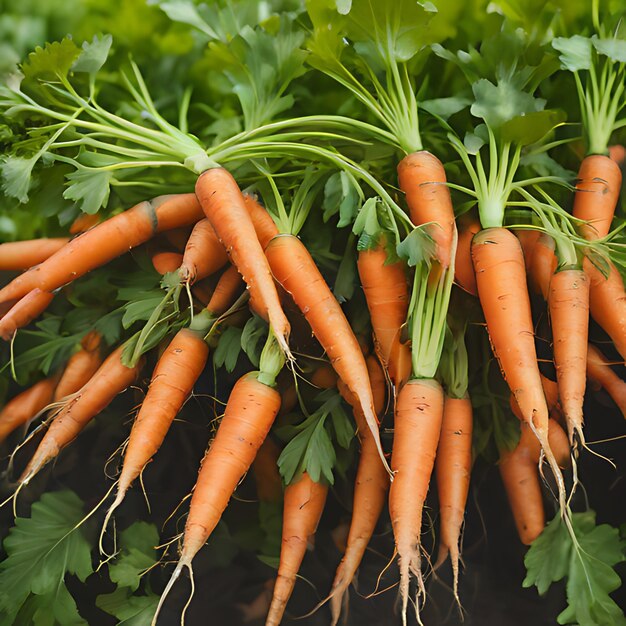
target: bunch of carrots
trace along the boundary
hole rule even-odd
[[[33,330],[60,299],[66,308],[80,305],[82,282],[124,267],[116,259],[146,256],[152,267],[137,269],[160,276],[159,294],[143,316],[127,322],[113,342],[97,323],[77,334],[70,349],[42,379],[12,397],[0,411],[0,440],[11,454],[9,476],[21,462],[7,498],[14,500],[121,392],[150,378],[121,454],[120,472],[97,506],[101,516],[100,550],[103,555],[116,532],[113,522],[128,493],[158,453],[172,425],[228,336],[258,333],[252,364],[235,382],[201,464],[191,496],[177,562],[152,621],[155,625],[171,590],[212,535],[247,472],[257,477],[259,501],[283,503],[280,559],[265,624],[282,624],[302,563],[323,514],[339,457],[356,437],[358,456],[345,552],[322,604],[330,603],[332,624],[338,623],[371,538],[387,504],[398,563],[401,621],[408,623],[411,605],[417,622],[427,594],[425,578],[450,558],[453,574],[453,594],[458,604],[462,533],[476,450],[475,429],[486,429],[476,414],[495,374],[511,393],[504,408],[513,443],[499,446],[498,466],[521,543],[531,546],[546,527],[542,482],[549,485],[553,504],[575,543],[570,500],[581,481],[577,461],[590,451],[585,437],[583,405],[587,384],[603,388],[626,418],[626,385],[613,358],[626,359],[626,293],[621,256],[624,245],[619,207],[624,150],[613,143],[625,122],[624,63],[590,42],[588,62],[575,67],[570,55],[576,39],[556,38],[548,58],[516,74],[517,59],[506,69],[488,57],[488,46],[457,55],[428,39],[430,7],[367,9],[368,2],[354,0],[349,10],[308,2],[309,38],[293,37],[298,50],[306,49],[311,67],[333,80],[364,109],[363,119],[330,116],[256,119],[242,103],[245,131],[205,149],[197,137],[159,117],[137,67],[131,93],[155,124],[130,121],[98,104],[91,73],[86,100],[60,70],[53,81],[25,65],[25,89],[8,82],[0,96],[0,109],[26,128],[33,110],[47,123],[36,131],[55,167],[91,168],[69,154],[78,140],[106,158],[118,147],[121,155],[111,171],[134,171],[121,159],[136,157],[147,171],[183,166],[196,179],[181,192],[158,196],[107,217],[106,210],[80,214],[62,237],[0,243],[0,268],[9,278],[0,290],[0,336],[7,344],[7,372],[20,360],[20,336]],[[580,102],[583,156],[575,180],[536,174],[530,158],[574,141],[553,139],[564,121],[536,95],[542,79],[558,72],[574,71]],[[448,73],[460,68],[474,98],[469,119],[463,102],[449,115],[424,100],[413,75],[426,44]],[[358,206],[345,222],[322,231],[346,249],[334,259],[315,238],[323,208],[338,180]],[[421,542],[430,485],[438,495],[437,557],[431,561]],[[551,379],[537,354],[537,319],[549,318]],[[337,283],[350,263],[361,311],[337,298]],[[400,18],[413,20],[423,42],[415,46],[398,27]],[[325,436],[325,456],[317,458],[305,436]],[[589,332],[590,318],[607,340],[601,350]],[[517,24],[503,18],[498,46]],[[596,42],[610,39],[594,21]],[[370,162],[365,156],[372,144],[380,150]],[[381,433],[382,423],[392,435],[391,448]],[[598,95],[599,78],[607,84],[606,96]],[[73,97],[81,105],[68,114]]]

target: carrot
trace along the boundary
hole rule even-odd
[[[609,395],[619,408],[626,419],[626,381],[622,380],[612,369],[608,360],[599,349],[589,343],[587,357],[587,374],[589,379],[602,387]]]
[[[280,455],[280,449],[274,441],[268,436],[259,449],[253,462],[252,467],[256,485],[258,497],[261,502],[276,503],[280,502],[283,496],[282,481],[278,468],[277,462]]]
[[[566,269],[553,273],[550,283],[548,301],[553,339],[553,351],[557,377],[558,390],[562,408],[566,419],[570,442],[574,445],[576,437],[584,445],[583,424],[583,405],[586,382],[586,372],[589,310],[589,281],[583,269]]]
[[[327,389],[334,388],[337,384],[338,379],[335,371],[330,365],[322,365],[315,370],[310,380],[311,384],[320,389]]]
[[[0,244],[0,271],[20,271],[28,269],[44,261],[55,253],[68,243],[69,238],[53,238],[49,239],[38,239]]]
[[[9,401],[0,412],[0,442],[3,442],[9,434],[19,427],[25,424],[39,413],[51,402],[58,379],[55,375],[38,382],[28,389],[22,392]]]
[[[221,276],[206,307],[209,312],[216,316],[222,315],[233,303],[236,296],[243,286],[243,282],[240,274],[234,266],[229,266]]]
[[[159,274],[163,275],[178,270],[183,260],[183,255],[175,252],[160,251],[154,254],[151,259],[154,268]]]
[[[567,435],[556,419],[551,418],[549,420],[549,432],[548,436],[551,448],[555,455],[557,462],[561,468],[567,468],[571,467],[571,460],[570,443]]]
[[[69,230],[70,234],[75,235],[86,231],[95,226],[100,222],[100,218],[98,214],[93,214],[81,213],[72,223]]]
[[[554,239],[545,233],[541,233],[538,238],[533,248],[532,258],[529,271],[529,280],[531,288],[536,294],[541,295],[547,302],[550,286],[550,281],[556,270],[557,266],[557,258],[555,254],[555,244]]]
[[[156,198],[153,203],[143,202],[124,212],[114,216],[75,238],[41,264],[20,275],[0,290],[0,303],[21,298],[35,288],[51,292],[65,285],[150,239],[153,235],[179,226],[197,222],[203,216],[194,194],[184,194],[179,196],[171,196]]]
[[[609,274],[607,279],[586,257],[583,264],[590,281],[589,287],[590,293],[589,298],[590,312],[592,317],[610,337],[622,358],[626,359],[626,293],[621,275],[616,267],[609,260]]]
[[[472,406],[469,397],[455,398],[445,396],[443,415],[439,444],[436,459],[436,475],[440,514],[440,542],[439,553],[434,568],[438,568],[446,559],[449,553],[451,560],[454,580],[453,585],[454,594],[458,601],[459,544],[469,488],[472,459],[472,429],[473,425]]]
[[[607,156],[594,154],[584,158],[579,169],[574,200],[573,211],[574,218],[588,222],[580,226],[581,232],[586,239],[593,240],[605,237],[610,230],[621,188],[622,175],[619,165]]]
[[[530,545],[539,535],[543,531],[545,524],[545,517],[539,476],[537,466],[540,456],[541,447],[539,442],[532,432],[528,424],[522,423],[520,440],[515,450],[502,452],[500,457],[499,468],[521,542],[526,545]]]
[[[549,413],[556,409],[560,410],[558,402],[558,387],[557,383],[540,374],[541,382]],[[513,413],[520,421],[524,421],[521,411],[518,405],[513,392],[511,392],[509,400],[510,407]]]
[[[613,161],[620,166],[625,162],[626,158],[626,146],[619,144],[609,146],[609,158]]]
[[[10,340],[18,329],[27,325],[41,314],[50,304],[54,296],[52,293],[35,288],[19,300],[13,306],[0,320],[0,337],[5,340]]]
[[[191,284],[216,272],[228,262],[228,256],[224,247],[219,240],[209,220],[205,218],[196,223],[187,242],[179,272],[182,280]]]
[[[399,188],[405,193],[411,219],[415,225],[419,225],[432,222],[433,226],[429,231],[436,245],[436,255],[441,265],[445,269],[450,265],[455,225],[455,218],[444,168],[438,158],[426,150],[407,154],[398,165]]]
[[[188,328],[183,328],[177,333],[161,356],[154,370],[149,388],[132,428],[126,449],[122,468],[118,481],[116,498],[108,511],[104,526],[112,512],[120,505],[132,483],[141,473],[147,464],[158,451],[174,419],[187,399],[204,368],[209,354],[209,348],[202,334]]]
[[[54,394],[53,401],[57,402],[72,395],[80,390],[92,377],[101,365],[102,361],[100,353],[100,345],[101,339],[100,334],[96,331],[91,331],[84,336],[81,342],[81,349],[70,358],[56,387]]]
[[[188,225],[187,227],[175,228],[167,231],[163,233],[162,238],[167,241],[169,245],[173,247],[178,252],[183,253],[192,230]]]
[[[60,450],[73,441],[92,418],[106,408],[115,397],[135,381],[143,364],[142,358],[133,369],[125,367],[121,361],[123,346],[120,346],[107,358],[94,375],[65,405],[56,415],[19,480],[20,485],[27,484],[45,465],[59,454]]]
[[[399,563],[403,622],[405,626],[409,594],[409,577],[411,573],[417,578],[419,594],[425,594],[421,568],[420,540],[423,505],[425,501],[434,464],[441,428],[444,404],[443,390],[437,381],[430,379],[411,379],[399,392],[396,405],[392,457],[394,476],[389,495],[389,509]]]
[[[279,231],[273,220],[266,210],[257,200],[254,196],[248,194],[244,194],[244,202],[251,219],[259,241],[263,249],[265,249],[273,237],[277,235]]]
[[[471,257],[471,243],[473,236],[481,230],[480,223],[474,218],[469,220],[465,220],[460,224],[455,261],[455,282],[464,290],[474,296],[478,295],[474,270]]]
[[[407,343],[401,343],[400,338],[402,327],[406,323],[408,312],[408,289],[404,262],[387,263],[387,255],[384,236],[382,236],[375,248],[359,251],[357,265],[360,278],[371,319],[375,340],[375,349],[394,386],[398,388],[404,384],[410,375],[410,349]]]
[[[266,249],[265,253],[275,278],[291,296],[309,323],[316,337],[326,352],[334,369],[358,400],[369,428],[373,435],[384,464],[388,467],[381,447],[377,421],[366,363],[356,338],[339,304],[327,285],[308,251],[297,237],[286,234],[280,234],[272,239]]]
[[[264,255],[246,206],[244,197],[231,174],[223,168],[215,168],[206,171],[198,177],[196,184],[196,193],[206,216],[210,221],[218,237],[225,247],[233,263],[238,269],[247,285],[256,304],[269,321],[271,329],[284,353],[290,355],[288,344],[290,325],[282,309],[267,260]]]
[[[534,250],[536,244],[542,233],[537,230],[515,230],[514,233],[519,240],[523,251],[526,270],[529,275],[530,273]]]
[[[305,471],[299,481],[286,487],[284,497],[284,503],[282,541],[278,572],[273,592],[271,605],[265,622],[266,626],[278,626],[281,622],[289,599],[294,589],[297,574],[304,558],[309,540],[315,533],[323,511],[328,491],[328,486],[320,483],[315,483]]]
[[[548,443],[548,422],[549,414],[539,372],[534,341],[534,332],[522,250],[518,239],[509,231],[503,228],[487,228],[473,238],[472,255],[476,274],[479,296],[486,322],[492,347],[508,385],[515,396],[525,423],[529,424],[540,442],[558,485],[561,510],[565,510],[565,489],[563,477]]]
[[[340,381],[338,388],[341,394],[354,408],[354,415],[361,441],[360,457],[356,475],[353,502],[352,516],[343,558],[337,569],[329,596],[331,604],[332,624],[336,625],[340,616],[342,605],[348,601],[348,589],[353,580],[375,528],[383,508],[389,485],[387,473],[380,459],[375,442],[371,435],[360,407],[345,385]],[[384,409],[386,382],[384,373],[377,359],[371,355],[366,359],[374,396],[374,404],[378,415]]]

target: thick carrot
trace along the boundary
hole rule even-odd
[[[411,379],[399,392],[396,403],[392,457],[394,476],[389,495],[389,508],[399,562],[403,622],[406,626],[406,615],[409,597],[409,578],[411,573],[417,578],[419,594],[425,595],[421,566],[421,544],[420,540],[423,506],[425,501],[434,464],[441,428],[444,404],[444,393],[438,382],[432,379]],[[419,606],[416,602],[416,612]]]
[[[620,410],[626,419],[626,382],[617,375],[612,368],[608,360],[597,347],[589,343],[587,358],[587,374],[589,379],[602,387],[608,393]]]
[[[261,502],[276,503],[280,502],[283,496],[282,481],[277,464],[280,453],[280,449],[271,437],[267,437],[259,449],[252,465],[258,497]]]
[[[102,358],[100,354],[100,345],[101,339],[100,334],[96,331],[91,331],[84,336],[81,342],[81,349],[70,358],[56,387],[54,394],[53,401],[57,402],[77,392],[91,379],[102,363]]]
[[[0,303],[21,298],[35,288],[51,292],[69,283],[90,271],[105,264],[131,249],[147,241],[155,234],[180,226],[197,222],[203,215],[194,194],[156,198],[153,203],[143,202],[124,212],[114,216],[75,238],[41,264],[18,276],[0,291]]]
[[[590,291],[589,298],[590,312],[592,317],[610,337],[621,356],[626,360],[626,292],[620,271],[609,261],[609,274],[607,279],[587,258],[584,258],[584,268],[590,280]]]
[[[180,275],[182,280],[191,284],[213,274],[225,265],[228,261],[228,256],[224,247],[218,238],[209,220],[205,218],[196,223],[187,242],[184,252],[183,260],[179,270]]]
[[[132,428],[118,482],[116,498],[109,510],[107,517],[123,500],[132,483],[141,473],[146,465],[158,451],[174,419],[189,396],[206,363],[209,352],[208,344],[203,340],[203,334],[184,327],[177,333],[161,356],[154,370],[149,388]]]
[[[558,261],[555,252],[555,244],[554,239],[545,233],[541,233],[534,245],[533,250],[529,273],[529,281],[531,288],[536,294],[541,295],[547,302],[550,286],[550,281],[556,270]]]
[[[9,434],[19,427],[25,424],[39,413],[51,402],[58,379],[58,377],[54,376],[40,381],[28,389],[22,392],[9,401],[0,412],[0,442],[4,441]]]
[[[75,235],[84,232],[97,225],[100,221],[100,217],[97,213],[93,214],[81,213],[72,223],[69,230],[70,234]]]
[[[453,237],[455,226],[455,218],[444,168],[439,159],[428,151],[420,151],[406,155],[398,165],[399,188],[406,194],[406,199],[412,222],[417,225],[433,222],[429,232],[435,242],[437,258],[444,269],[450,265],[451,259],[450,251],[454,249],[453,244]]]
[[[435,568],[439,567],[450,554],[453,572],[453,585],[454,595],[458,600],[459,545],[469,488],[472,459],[472,438],[473,420],[471,400],[467,396],[463,398],[445,397],[441,432],[436,461],[436,475],[440,514],[440,546]]]
[[[262,205],[257,201],[256,197],[248,194],[244,194],[244,202],[251,219],[259,241],[263,249],[265,249],[273,237],[277,235],[279,231],[276,225],[271,217]]]
[[[478,295],[474,270],[471,257],[471,243],[474,235],[478,233],[481,229],[480,224],[476,219],[464,220],[459,225],[459,230],[455,260],[455,282],[464,290],[474,296]]]
[[[272,239],[265,252],[275,278],[291,296],[309,323],[316,337],[326,352],[334,369],[358,400],[384,463],[388,468],[381,446],[371,387],[365,360],[357,340],[339,304],[318,269],[309,252],[298,238],[288,234],[280,234]]]
[[[375,339],[375,349],[393,384],[398,388],[404,384],[410,375],[410,349],[407,343],[401,343],[400,339],[402,327],[407,321],[409,296],[404,262],[387,263],[387,253],[385,247],[385,239],[381,238],[376,248],[359,251],[357,265],[360,278],[369,311]]]
[[[472,251],[480,300],[486,321],[492,347],[508,386],[514,394],[525,422],[529,424],[539,440],[557,482],[561,509],[565,511],[565,489],[563,477],[548,443],[548,422],[549,414],[539,372],[534,341],[534,332],[522,250],[518,239],[509,231],[503,228],[487,228],[474,237]]]
[[[35,288],[19,300],[13,306],[0,320],[0,337],[5,340],[10,340],[18,329],[27,325],[41,314],[49,305],[54,297],[52,293]]]
[[[520,441],[515,450],[502,452],[500,457],[499,468],[520,539],[524,545],[530,545],[544,529],[545,523],[545,518],[538,467],[541,449],[539,442],[532,432],[528,424],[522,423]]]
[[[583,425],[583,405],[586,382],[586,373],[589,309],[589,280],[583,270],[573,268],[560,270],[553,274],[550,283],[548,302],[553,338],[553,351],[557,377],[558,390],[562,408],[566,418],[570,441],[573,445],[576,437],[584,444]]]
[[[320,483],[315,483],[305,471],[299,481],[286,487],[284,497],[284,503],[282,541],[278,572],[273,592],[272,602],[265,622],[266,626],[278,626],[281,622],[289,599],[294,589],[297,574],[304,558],[308,543],[315,533],[323,511],[328,491],[328,486]]]
[[[48,239],[38,239],[0,244],[0,271],[19,271],[26,270],[44,261],[55,253],[68,243],[69,238],[52,238]]]
[[[270,269],[247,209],[244,198],[235,180],[229,172],[221,168],[206,170],[196,181],[196,193],[206,216],[210,221],[218,237],[225,247],[232,261],[243,277],[257,306],[268,318],[272,331],[285,354],[290,354],[288,343],[290,325],[282,309]]]
[[[58,455],[61,449],[75,439],[91,419],[107,407],[113,399],[135,381],[143,364],[142,358],[134,368],[128,368],[120,362],[124,346],[120,346],[108,357],[90,380],[65,405],[55,417],[19,480],[19,484],[26,484],[50,461]]]
[[[529,275],[530,273],[534,250],[534,248],[542,232],[537,230],[515,230],[514,233],[519,240],[523,251],[526,270]]]
[[[233,304],[236,297],[239,292],[243,287],[243,281],[236,267],[230,265],[221,276],[217,283],[206,308],[212,315],[220,315],[227,311],[229,307]]]
[[[610,230],[621,188],[622,175],[619,165],[608,156],[600,155],[589,155],[583,159],[579,169],[573,208],[573,216],[588,223],[580,226],[583,237],[592,240],[605,237]]]
[[[183,260],[183,255],[175,252],[162,251],[153,254],[151,260],[154,268],[159,274],[163,275],[178,270]]]

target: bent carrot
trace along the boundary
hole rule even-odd
[[[140,359],[135,367],[129,368],[122,364],[121,359],[124,346],[120,346],[106,359],[91,379],[66,403],[53,420],[19,480],[19,484],[27,484],[45,465],[59,454],[60,450],[74,440],[91,419],[107,407],[113,399],[135,381],[143,364],[143,359]]]
[[[17,330],[27,325],[41,314],[49,305],[54,297],[54,294],[35,288],[19,300],[13,306],[0,320],[0,337],[5,340],[10,340]]]
[[[54,394],[53,401],[57,402],[72,395],[77,392],[91,379],[102,363],[100,352],[101,335],[96,331],[91,331],[84,336],[81,342],[81,349],[70,358],[56,387]]]
[[[409,597],[409,578],[412,573],[418,581],[418,594],[425,595],[421,566],[420,540],[423,506],[426,499],[440,435],[444,403],[443,391],[438,382],[432,379],[411,379],[399,392],[396,405],[392,457],[391,462],[394,476],[389,495],[389,509],[399,561],[403,624],[406,624],[406,615]],[[417,602],[415,608],[419,611]]]
[[[299,481],[286,487],[284,497],[284,503],[282,541],[278,572],[273,592],[272,600],[266,621],[266,626],[278,626],[281,622],[289,599],[294,589],[297,574],[304,558],[308,543],[315,533],[323,511],[328,491],[328,486],[320,483],[315,483],[305,471]]]
[[[11,432],[28,422],[39,413],[51,402],[58,378],[56,375],[42,380],[32,386],[19,394],[9,401],[0,412],[0,442],[3,442]]]
[[[589,343],[587,357],[587,372],[588,378],[602,387],[609,395],[619,408],[626,419],[626,381],[622,380],[613,370],[608,360],[597,347]]]
[[[411,219],[415,225],[421,225],[427,223],[434,223],[429,232],[436,244],[436,256],[444,269],[450,265],[451,259],[450,251],[454,249],[453,244],[455,225],[455,218],[444,168],[440,160],[429,151],[420,151],[406,155],[398,165],[399,188],[405,193]]]
[[[455,283],[465,291],[475,296],[478,295],[475,275],[471,257],[471,243],[473,238],[481,229],[480,222],[474,218],[469,220],[463,220],[459,227],[456,255],[455,258]]]
[[[53,238],[47,239],[38,239],[6,243],[0,244],[0,271],[19,271],[26,270],[44,261],[54,254],[69,242],[69,238]]]
[[[453,572],[453,590],[458,602],[459,545],[469,489],[472,460],[472,439],[473,421],[472,406],[469,397],[455,398],[445,396],[441,431],[435,465],[440,514],[440,544],[438,556],[434,568],[438,568],[450,554]]]
[[[586,382],[589,306],[589,280],[583,270],[573,268],[558,271],[552,275],[549,289],[548,302],[553,338],[553,351],[557,377],[558,391],[567,425],[570,442],[574,445],[576,436],[584,445],[583,424],[583,405]]]
[[[587,222],[580,226],[581,232],[586,239],[593,240],[605,237],[610,230],[621,187],[622,175],[618,164],[606,155],[589,155],[582,160],[577,178],[573,209],[574,217]]]
[[[326,352],[334,369],[358,400],[369,428],[374,436],[383,463],[388,467],[381,446],[371,386],[364,356],[341,307],[323,278],[309,252],[297,237],[286,234],[280,234],[271,240],[266,249],[265,253],[275,278],[291,296],[309,323],[316,337]]]
[[[214,168],[206,171],[198,177],[196,184],[196,193],[206,216],[210,221],[218,237],[227,250],[232,262],[237,268],[248,286],[257,306],[268,319],[271,329],[284,353],[290,355],[288,344],[290,326],[281,306],[268,263],[246,207],[245,200],[236,182],[230,173],[222,168]]]
[[[205,218],[196,223],[186,244],[183,259],[179,271],[182,281],[192,284],[215,273],[228,262],[228,256],[224,247],[218,238],[209,220]]]

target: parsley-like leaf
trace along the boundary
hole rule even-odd
[[[236,365],[241,349],[241,339],[242,329],[232,326],[228,326],[220,336],[217,346],[213,354],[214,365],[218,368],[224,366],[227,371],[232,372]]]
[[[157,529],[154,525],[139,521],[133,524],[122,532],[119,538],[120,550],[114,562],[109,565],[109,573],[111,580],[121,587],[127,587],[133,592],[139,587],[141,574],[154,564],[157,557],[156,546],[159,542],[159,535]]]
[[[119,621],[117,622],[118,626],[148,626],[151,622],[157,607],[159,599],[158,595],[151,593],[146,595],[138,596],[131,595],[130,591],[126,588],[122,587],[118,587],[115,591],[109,594],[99,595],[96,600],[96,606],[107,613],[116,617]]]

